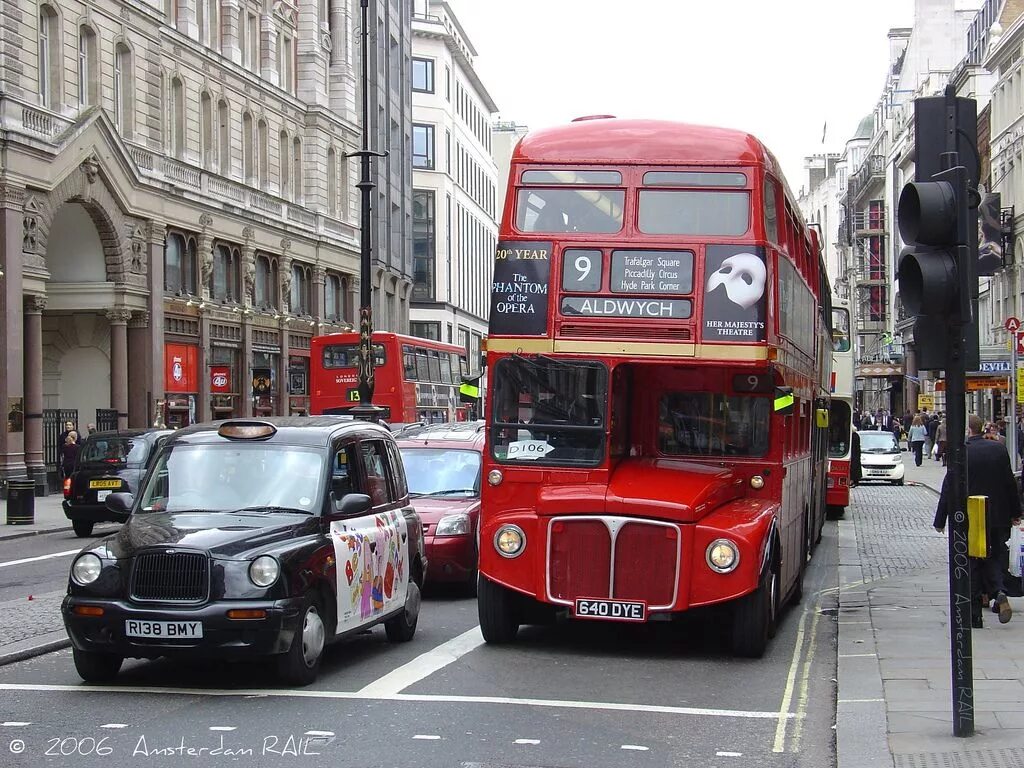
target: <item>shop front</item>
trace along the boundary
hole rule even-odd
[[[198,368],[199,350],[197,345],[167,342],[165,346],[165,395],[162,413],[164,424],[168,427],[174,429],[187,426],[196,422],[196,407],[199,389]]]
[[[277,414],[278,392],[277,369],[280,357],[280,353],[274,352],[256,351],[253,355],[252,375],[251,379],[253,410],[253,415],[267,417]]]
[[[309,393],[308,389],[309,375],[309,352],[300,350],[289,355],[288,366],[288,379],[287,383],[289,403],[289,414],[295,416],[305,416],[309,414]]]
[[[212,418],[216,420],[241,416],[241,396],[239,390],[239,367],[240,349],[224,345],[215,345],[211,351],[211,361],[209,368]]]

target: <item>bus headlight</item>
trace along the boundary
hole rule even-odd
[[[489,485],[495,486],[499,485],[503,480],[503,475],[501,471],[497,469],[492,469],[488,474],[487,478]]]
[[[763,477],[759,475],[754,475],[756,476],[751,477],[750,482],[751,487],[756,490],[759,490],[763,488],[765,483]]]
[[[739,552],[737,546],[732,541],[725,539],[717,539],[708,546],[706,553],[706,560],[709,567],[715,572],[724,574],[735,570],[739,562]]]
[[[494,546],[500,555],[507,558],[514,558],[520,555],[525,548],[526,540],[525,534],[519,526],[511,525],[503,525],[496,533],[494,539]]]

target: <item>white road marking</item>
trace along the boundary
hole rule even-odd
[[[228,732],[235,731],[237,727],[229,726],[210,726],[209,731]]]
[[[836,703],[843,704],[868,703],[877,703],[886,701],[884,698],[870,698],[868,699],[839,699]]]
[[[779,712],[779,719],[773,745],[773,752],[779,753],[784,751],[786,731],[788,720],[780,716],[788,712],[791,705],[802,650],[805,627],[808,611],[805,610],[801,615],[797,630],[792,659],[789,668]]]
[[[31,724],[31,722],[13,721],[7,721],[0,723],[0,727],[22,727],[27,726]]]
[[[129,727],[129,724],[117,723],[109,723],[100,726],[100,728],[109,729],[121,729]]]
[[[722,757],[742,757],[743,753],[738,752],[726,751],[717,751],[715,756]]]
[[[816,638],[821,611],[821,599],[819,598],[814,614],[808,639],[807,648],[800,679],[799,694],[796,711],[801,717],[795,722],[792,743],[792,751],[799,752],[802,733],[803,717],[807,711],[809,698],[810,670],[814,658],[816,646]]]
[[[335,736],[335,733],[331,731],[309,730],[304,733],[304,735],[308,736],[327,737],[331,737]]]
[[[625,744],[620,746],[622,750],[645,751],[649,751],[649,747],[640,745],[635,745]]]
[[[79,553],[81,549],[71,550],[44,555],[5,562],[0,562],[0,568],[8,567],[49,559],[68,556]]]
[[[358,692],[368,697],[384,697],[398,693],[452,663],[484,643],[481,629],[477,626],[453,638],[370,683]]]
[[[536,739],[531,739],[521,738],[514,741],[515,744],[528,745],[536,745],[540,744],[540,740]]]
[[[871,657],[875,657],[878,655],[875,653],[862,653],[858,654],[838,654],[838,658],[854,658]]]
[[[503,697],[414,694],[369,695],[360,692],[310,690],[304,689],[282,690],[274,689],[260,690],[187,689],[158,687],[0,683],[0,691],[94,693],[129,694],[171,694],[202,697],[238,697],[297,698],[339,700],[376,700],[408,702],[513,705],[563,709],[580,709],[694,716],[726,717],[745,719],[793,719],[799,717],[796,713],[713,709],[608,702],[576,701]]]
[[[440,740],[442,736],[438,735],[430,735],[418,734],[413,736],[413,739],[418,740]]]

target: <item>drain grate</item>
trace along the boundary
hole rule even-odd
[[[894,768],[1021,768],[1024,764],[1024,748],[1008,748],[1006,749],[990,749],[951,753],[928,753],[902,754],[894,756]]]

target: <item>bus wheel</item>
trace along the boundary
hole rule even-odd
[[[489,580],[481,574],[478,578],[478,613],[481,630],[485,641],[492,644],[503,644],[512,642],[518,633],[519,622],[514,601],[516,597],[505,588]]]
[[[776,569],[770,566],[763,575],[757,590],[739,600],[734,610],[732,628],[731,646],[734,654],[742,657],[759,658],[764,654],[770,637],[774,635],[775,609],[778,604],[778,583]]]

